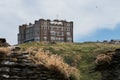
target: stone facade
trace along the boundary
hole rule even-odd
[[[48,19],[48,20],[41,19],[37,21],[36,20],[34,24],[29,23],[29,25],[25,24],[24,24],[20,26],[19,27],[18,40],[18,44],[24,43],[27,42],[38,41],[53,42],[73,42],[73,24],[72,20],[71,22],[68,22],[64,20],[54,20],[52,21]]]

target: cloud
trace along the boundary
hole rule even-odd
[[[120,0],[80,0],[33,0],[2,0],[4,1],[0,1],[0,20],[1,18],[0,25],[0,36],[2,37],[6,37],[11,44],[16,44],[17,42],[17,40],[18,26],[25,23],[34,22],[34,20],[38,20],[39,18],[52,19],[52,20],[57,18],[60,19],[65,19],[69,21],[74,21],[74,37],[75,41],[79,40],[81,38],[86,37],[94,32],[99,29],[114,29],[119,22],[120,24],[120,9],[119,11],[120,5],[119,6]]]

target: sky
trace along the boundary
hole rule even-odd
[[[120,0],[0,0],[0,37],[8,39],[7,40],[7,42],[13,45],[13,44],[17,44],[17,36],[19,24],[20,25],[28,23],[26,24],[30,23],[28,22],[34,23],[35,20],[38,20],[42,18],[45,19],[52,19],[50,20],[58,19],[62,20],[73,21],[74,23],[74,42],[94,41],[101,40],[120,39],[120,16],[120,4],[119,6]]]

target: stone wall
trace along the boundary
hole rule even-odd
[[[12,53],[10,54],[3,56],[5,57],[0,57],[0,80],[71,80],[67,78],[66,78],[64,74],[60,73],[59,71],[54,69],[55,68],[51,69],[50,69],[46,67],[43,65],[39,65],[35,64],[29,59],[28,58],[28,54],[26,53],[20,53],[22,54],[16,53]]]

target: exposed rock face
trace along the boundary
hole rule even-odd
[[[65,75],[56,70],[52,69],[50,69],[46,67],[43,65],[39,65],[35,64],[29,59],[28,58],[28,54],[26,53],[19,54],[17,53],[12,53],[0,58],[0,80],[71,80],[67,78],[64,76]]]
[[[6,47],[10,46],[6,41],[6,39],[4,38],[0,38],[0,47]]]
[[[120,49],[116,49],[118,50],[114,51],[114,53],[111,57],[110,55],[111,59],[108,63],[108,61],[103,61],[105,60],[102,61],[101,59],[101,62],[97,63],[96,68],[95,66],[95,71],[97,71],[101,72],[102,76],[102,80],[120,80]]]

